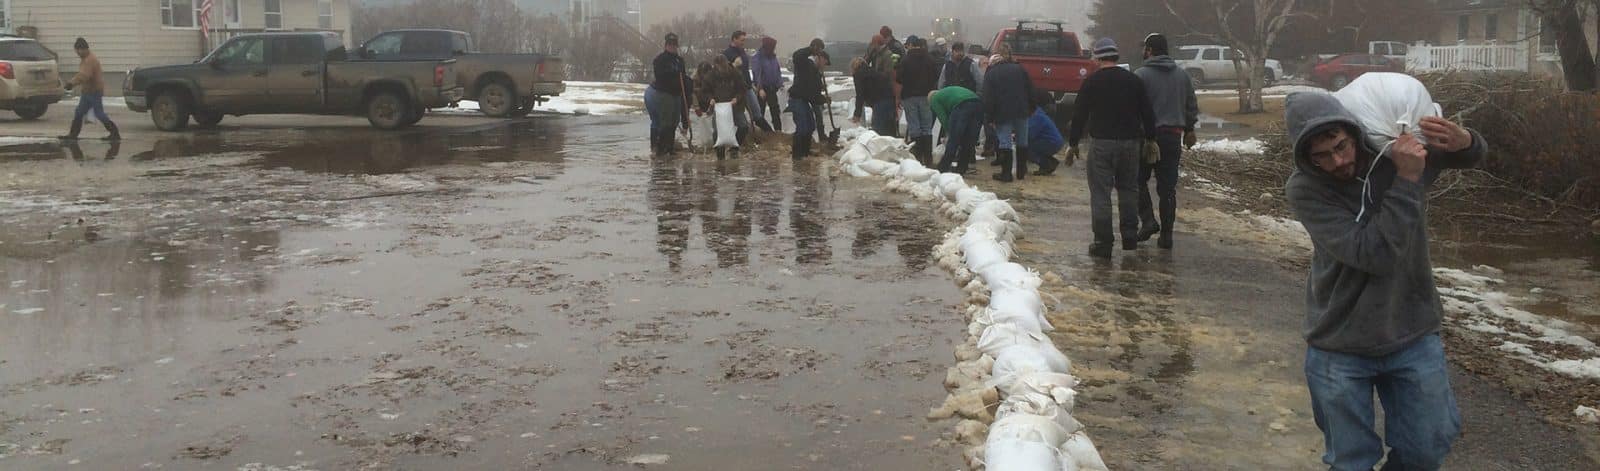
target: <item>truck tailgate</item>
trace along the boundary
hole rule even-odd
[[[1025,67],[1035,87],[1052,92],[1061,93],[1078,93],[1086,78],[1099,67],[1092,60],[1085,58],[1038,56],[1019,56],[1014,58]]]

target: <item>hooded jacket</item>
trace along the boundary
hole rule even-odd
[[[996,123],[1029,118],[1034,110],[1032,99],[1034,88],[1032,82],[1023,66],[1012,61],[1005,61],[990,66],[982,80],[981,93],[985,108],[986,119],[990,123]]]
[[[1156,127],[1180,128],[1192,132],[1198,119],[1199,111],[1193,83],[1187,72],[1180,68],[1170,56],[1162,55],[1146,60],[1141,68],[1136,71],[1136,75],[1144,82],[1145,90],[1153,109]]]
[[[776,42],[770,38],[764,38],[763,47],[752,59],[753,63],[752,72],[755,86],[766,89],[777,89],[782,87],[783,81],[781,70],[781,64],[775,51],[768,46],[776,48]]]
[[[1418,183],[1397,177],[1396,165],[1369,144],[1357,119],[1327,92],[1292,93],[1287,99],[1285,120],[1294,144],[1295,169],[1287,181],[1286,192],[1291,210],[1313,240],[1314,250],[1307,286],[1304,334],[1309,345],[1323,350],[1367,356],[1382,356],[1403,349],[1414,340],[1440,331],[1442,310],[1429,258],[1426,212],[1427,187],[1447,168],[1469,168],[1477,164],[1488,150],[1481,136],[1471,130],[1473,144],[1458,153],[1447,153],[1429,148],[1426,168]],[[1341,180],[1321,170],[1308,156],[1313,138],[1342,125],[1358,148],[1358,173],[1367,179]]]
[[[789,91],[789,96],[794,99],[800,99],[808,103],[819,104],[824,102],[822,91],[823,84],[820,72],[811,58],[812,49],[806,47],[795,51],[792,55],[792,60],[794,76],[794,82]]]
[[[919,48],[911,48],[903,59],[899,62],[894,79],[902,85],[900,95],[901,100],[909,98],[920,97],[926,98],[928,94],[937,89],[939,74],[939,68],[925,49]]]

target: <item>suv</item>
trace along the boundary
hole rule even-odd
[[[24,120],[34,120],[44,115],[49,105],[59,102],[65,94],[59,74],[56,54],[33,39],[18,36],[0,35],[0,109],[11,110]]]
[[[1206,83],[1223,82],[1237,82],[1239,78],[1233,60],[1237,51],[1226,46],[1210,45],[1180,47],[1178,53],[1173,56],[1176,62],[1189,74],[1197,89]],[[1284,76],[1281,62],[1268,58],[1265,62],[1267,70],[1262,74],[1266,84],[1270,86]]]

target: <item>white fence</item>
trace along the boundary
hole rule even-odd
[[[1408,69],[1415,71],[1466,70],[1473,71],[1528,71],[1530,60],[1528,47],[1524,45],[1456,45],[1452,46],[1412,46],[1409,50],[1406,58]]]

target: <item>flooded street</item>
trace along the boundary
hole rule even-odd
[[[956,469],[959,452],[931,446],[949,426],[921,418],[945,396],[940,381],[963,325],[952,309],[962,294],[930,262],[943,226],[904,196],[884,194],[875,184],[839,176],[815,159],[792,168],[786,155],[764,152],[722,165],[706,158],[646,159],[642,117],[540,117],[522,122],[384,133],[352,128],[255,127],[222,133],[154,134],[115,145],[86,141],[73,148],[46,142],[1,147],[0,210],[0,465],[8,469],[625,469]]]

